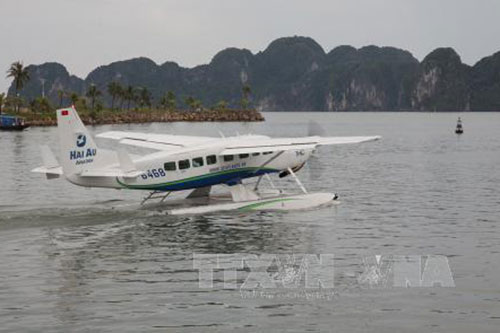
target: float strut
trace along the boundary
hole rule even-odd
[[[288,171],[293,177],[301,189],[304,193],[304,194],[308,194],[307,190],[305,188],[299,179],[295,174],[291,168],[289,166]]]
[[[167,192],[166,194],[162,194],[166,192],[158,191],[152,191],[148,196],[144,198],[140,205],[144,205],[147,201],[157,199],[161,199],[160,203],[161,202],[162,202],[169,196],[171,192]],[[162,193],[161,195],[157,195],[160,193]]]

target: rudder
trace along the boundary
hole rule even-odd
[[[94,164],[98,155],[98,148],[93,139],[81,120],[74,106],[57,110],[57,120],[60,144],[60,150],[61,154],[60,161],[62,167],[65,175],[69,177],[80,174],[82,171],[87,170]]]

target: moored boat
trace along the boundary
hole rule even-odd
[[[26,123],[23,118],[14,116],[4,115],[0,115],[0,130],[21,131],[29,127],[29,124]]]

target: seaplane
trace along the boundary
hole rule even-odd
[[[48,146],[41,146],[43,166],[35,168],[33,172],[44,174],[48,180],[63,177],[72,184],[85,187],[149,191],[140,205],[147,207],[148,202],[158,200],[163,203],[171,193],[179,191],[190,191],[183,200],[205,198],[202,204],[183,206],[167,210],[168,215],[197,214],[233,210],[245,211],[262,210],[302,210],[329,204],[339,197],[334,193],[309,193],[296,175],[319,146],[360,143],[378,140],[380,136],[331,137],[313,136],[294,138],[273,138],[262,135],[245,135],[212,137],[113,131],[101,133],[95,137],[117,141],[119,148],[115,150],[106,150],[98,147],[94,139],[82,122],[74,106],[56,110],[60,149],[59,160]],[[289,193],[274,186],[270,175],[276,175],[281,178],[289,176],[295,180],[301,192]],[[126,146],[145,148],[152,152],[141,155],[130,154],[125,150]],[[226,188],[226,195],[211,195],[211,189],[215,186]],[[259,188],[263,177],[271,183],[271,188]]]

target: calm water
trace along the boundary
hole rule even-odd
[[[339,205],[306,212],[269,212],[182,217],[167,216],[161,209],[142,210],[134,208],[142,193],[78,188],[60,180],[50,181],[28,171],[40,164],[38,144],[42,142],[57,148],[55,128],[34,128],[22,133],[0,133],[0,330],[9,331],[228,331],[269,331],[472,332],[497,332],[500,322],[500,113],[461,113],[466,133],[458,138],[453,132],[458,114],[446,113],[266,113],[266,123],[240,124],[201,124],[185,123],[94,127],[95,133],[113,129],[171,133],[210,134],[216,136],[219,130],[227,134],[252,132],[281,136],[306,135],[308,119],[319,121],[329,135],[383,135],[382,141],[354,146],[324,147],[298,175],[311,191],[335,191],[342,198]],[[193,269],[192,253],[335,253],[335,297],[328,299],[243,297],[238,290],[218,288],[201,290],[198,286],[198,271]],[[368,288],[357,283],[356,277],[363,273],[363,258],[379,255],[447,255],[456,288]],[[291,187],[290,180],[284,179],[281,185]],[[108,142],[102,141],[101,146],[114,147]]]

